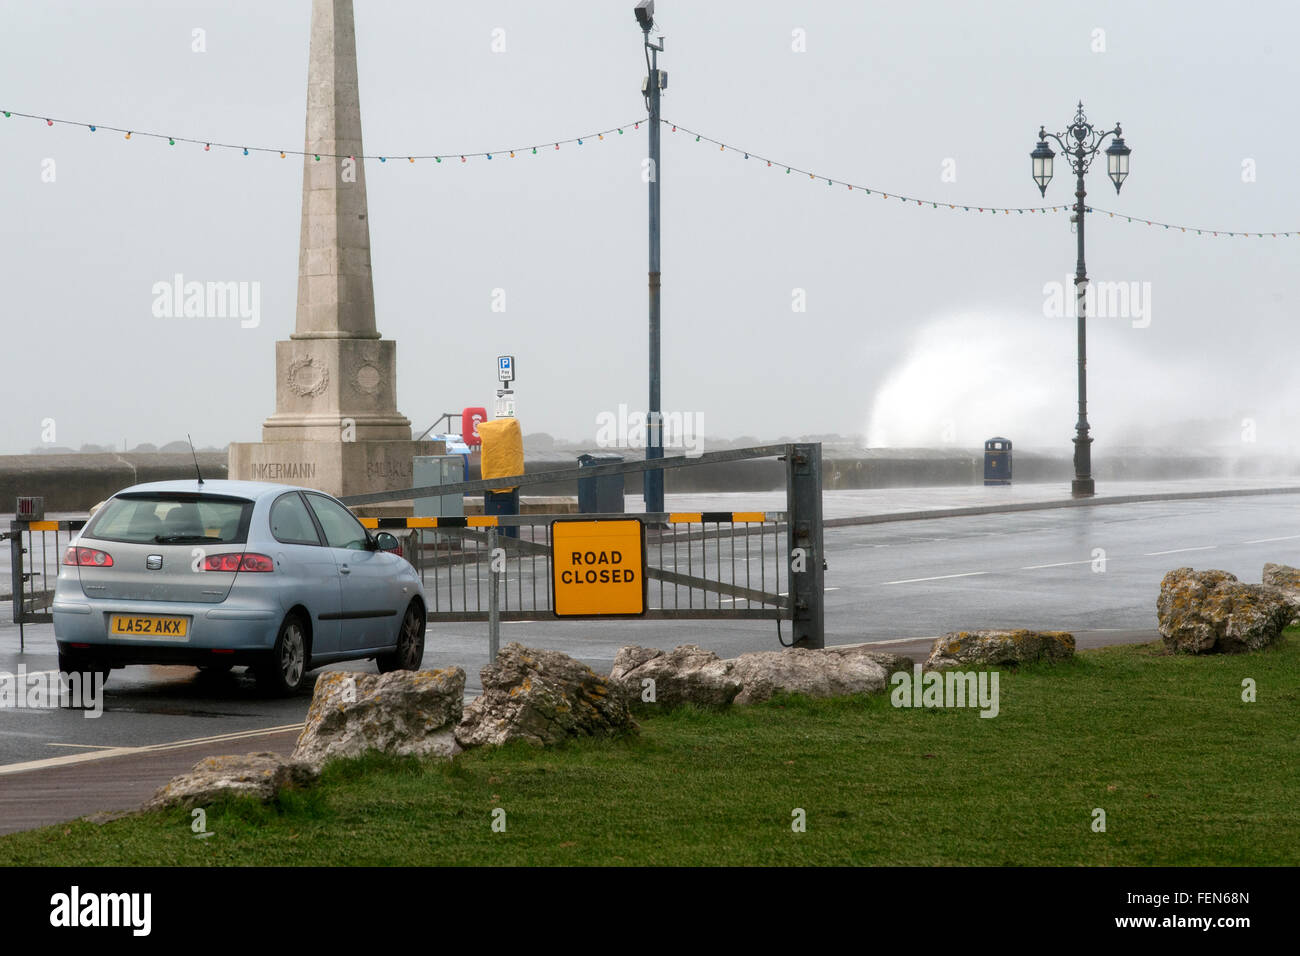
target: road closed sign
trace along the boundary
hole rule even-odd
[[[640,519],[615,519],[611,520],[557,520],[552,523],[552,575],[553,611],[558,616],[640,615],[646,610],[646,580],[644,572],[644,534]]]

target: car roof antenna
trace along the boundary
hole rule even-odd
[[[192,439],[187,432],[187,439],[190,445],[191,450],[195,465],[198,484],[201,487],[204,483],[199,466],[196,453],[193,444]]]

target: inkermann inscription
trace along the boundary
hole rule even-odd
[[[252,463],[250,466],[253,480],[274,480],[286,478],[303,479],[316,478],[316,463],[276,462],[269,463]]]

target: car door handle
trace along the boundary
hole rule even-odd
[[[340,574],[350,574],[350,568],[345,565],[340,567]]]

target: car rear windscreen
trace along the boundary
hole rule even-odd
[[[187,493],[154,492],[115,496],[103,505],[88,525],[83,536],[97,539],[135,543],[172,544],[199,543],[228,544],[245,542],[254,502],[243,499]]]

